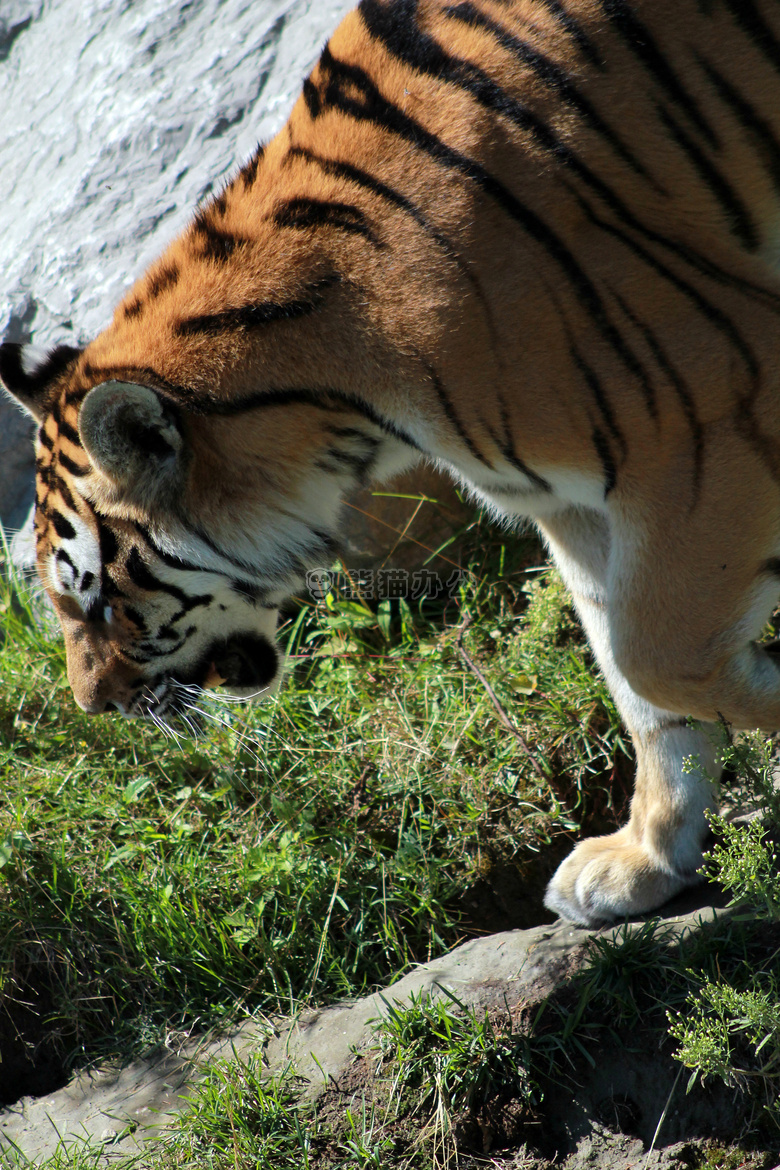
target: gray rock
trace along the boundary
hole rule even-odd
[[[3,0],[0,16],[0,107],[4,112],[0,157],[0,339],[50,346],[56,343],[83,344],[104,328],[125,291],[188,222],[197,203],[217,189],[266,140],[280,128],[324,42],[353,0],[26,0]],[[355,565],[383,563],[388,550],[401,543],[392,563],[417,567],[465,521],[466,512],[449,481],[425,482],[438,502],[417,508],[413,500],[359,497],[349,515],[348,543]],[[22,527],[32,504],[34,467],[29,423],[0,397],[0,522],[7,532]],[[415,494],[415,481],[407,477],[396,487],[399,494]],[[16,547],[14,558],[30,564],[30,549]],[[433,565],[447,576],[447,558]]]
[[[202,1039],[119,1069],[106,1068],[78,1074],[67,1087],[41,1099],[26,1098],[0,1114],[0,1154],[14,1145],[34,1164],[53,1153],[60,1141],[105,1143],[105,1163],[161,1139],[166,1124],[184,1107],[205,1062],[263,1052],[270,1074],[291,1063],[316,1094],[326,1085],[336,1083],[357,1053],[374,1044],[374,1023],[394,1004],[407,1004],[422,993],[441,995],[446,988],[464,1004],[482,1009],[540,1002],[582,965],[586,941],[595,933],[561,923],[471,940],[431,963],[420,965],[386,990],[352,1002],[302,1014],[300,1018],[274,1028],[266,1021],[248,1021],[232,1034],[215,1040]],[[628,1167],[643,1143],[634,1139],[612,1139],[593,1115],[597,1103],[618,1090],[634,1092],[646,1105],[647,1121],[642,1136],[646,1149],[670,1091],[657,1072],[657,1053],[643,1054],[637,1071],[628,1071],[613,1054],[608,1054],[583,1089],[583,1099],[571,1113],[571,1142],[579,1145],[573,1166],[612,1165],[608,1158],[619,1149],[624,1159],[613,1164]],[[701,908],[666,920],[670,939],[705,926],[714,919],[714,910]]]
[[[0,524],[7,535],[12,535],[26,526],[34,500],[34,477],[33,424],[14,404],[0,397]],[[29,559],[20,553],[16,563],[22,563]]]
[[[85,341],[104,327],[125,290],[187,222],[197,201],[207,196],[281,126],[322,44],[351,4],[349,0],[133,0],[27,0],[4,0],[0,28],[0,106],[5,114],[0,151],[0,336],[43,343]]]
[[[99,0],[4,0],[0,9],[0,107],[3,111],[3,134],[0,140],[0,341],[83,344],[108,323],[117,300],[188,221],[197,202],[207,196],[283,124],[303,79],[351,0]],[[32,504],[34,467],[30,425],[14,406],[0,399],[0,521],[7,533],[23,526]]]

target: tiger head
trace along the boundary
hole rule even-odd
[[[123,714],[162,720],[185,713],[201,689],[220,686],[241,697],[274,691],[280,678],[281,656],[274,643],[280,602],[300,588],[307,568],[331,556],[339,492],[333,478],[337,465],[321,476],[320,491],[296,495],[295,461],[281,439],[261,451],[257,431],[269,421],[201,416],[177,403],[169,387],[141,383],[94,372],[86,352],[60,346],[33,372],[25,368],[25,354],[18,345],[0,346],[0,380],[38,423],[35,527],[38,571],[64,632],[69,680],[79,706],[90,714],[115,709]],[[342,425],[332,437],[347,467],[371,455],[371,439]],[[303,434],[293,435],[300,458],[314,457]]]
[[[382,480],[414,464],[423,449],[412,433],[401,429],[393,412],[420,361],[398,355],[365,311],[365,288],[342,275],[328,252],[313,245],[297,224],[281,237],[270,194],[270,209],[251,240],[229,234],[231,209],[246,184],[241,176],[128,292],[107,329],[82,350],[62,345],[31,369],[28,350],[10,342],[0,346],[0,383],[38,423],[35,528],[38,572],[64,631],[69,678],[77,703],[88,713],[115,709],[126,715],[158,718],[185,713],[198,689],[221,686],[240,696],[272,692],[279,682],[282,660],[274,642],[280,604],[303,589],[308,570],[331,564],[338,549],[344,499],[367,480]],[[375,392],[372,402],[358,391],[366,384]]]

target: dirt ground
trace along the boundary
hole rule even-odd
[[[412,1153],[422,1138],[439,1141],[462,1170],[488,1166],[498,1170],[545,1170],[553,1166],[573,1170],[626,1170],[630,1167],[687,1167],[696,1170],[773,1170],[780,1165],[780,1134],[769,1137],[740,1093],[713,1081],[686,1092],[687,1072],[672,1058],[672,1044],[655,1020],[640,1028],[609,1029],[610,1039],[585,1055],[573,1048],[565,1071],[541,1082],[537,1105],[499,1095],[452,1117],[449,1134],[433,1132],[432,1121],[410,1105],[399,1108],[376,1047],[374,1021],[387,1010],[387,1002],[408,1003],[413,995],[453,992],[463,1003],[488,1011],[499,1029],[504,1016],[516,1031],[532,1018],[539,1003],[553,995],[565,1006],[571,978],[582,964],[590,932],[559,923],[472,939],[442,958],[421,966],[378,995],[316,1011],[274,1028],[251,1020],[228,1036],[204,1037],[119,1068],[95,1069],[67,1078],[41,1028],[40,1000],[0,1023],[0,1090],[7,1105],[0,1113],[0,1161],[13,1142],[35,1166],[52,1153],[59,1138],[105,1142],[105,1165],[147,1147],[181,1108],[205,1061],[262,1052],[271,1073],[292,1061],[326,1131],[335,1135],[314,1151],[313,1169],[328,1170],[349,1110],[374,1109],[376,1133],[388,1137],[388,1157]],[[711,890],[699,889],[670,904],[665,923],[675,935],[707,929],[712,920]]]

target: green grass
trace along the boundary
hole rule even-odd
[[[460,596],[446,601],[364,603],[332,594],[316,604],[301,598],[283,631],[291,664],[280,696],[257,708],[209,701],[204,737],[167,737],[150,725],[82,715],[69,695],[60,641],[9,570],[0,585],[3,630],[0,705],[0,1007],[29,1026],[22,1005],[31,1001],[39,1014],[27,1039],[54,1044],[64,1068],[144,1053],[164,1039],[226,1024],[244,1014],[285,1013],[385,986],[413,963],[440,955],[471,934],[539,922],[545,882],[581,827],[605,832],[625,817],[633,769],[630,748],[556,574],[541,567],[539,545],[477,525],[465,542],[474,552]],[[430,1142],[395,1146],[385,1118],[403,1099],[407,1117],[439,1146],[508,1094],[533,1110],[554,1071],[588,1055],[610,1027],[671,1024],[680,1060],[698,1077],[733,1075],[735,1053],[749,1062],[750,1084],[774,1118],[778,1036],[764,1021],[779,1005],[767,934],[750,933],[756,912],[774,924],[780,902],[771,834],[778,818],[768,750],[756,742],[723,747],[743,786],[770,810],[770,824],[751,829],[750,846],[724,826],[710,868],[759,909],[671,950],[656,925],[593,944],[590,962],[565,1000],[544,1006],[530,1031],[440,1000],[391,1011],[382,1064],[385,1089],[333,1121],[300,1101],[291,1075],[266,1081],[257,1062],[215,1064],[159,1157],[159,1170],[191,1165],[231,1166],[399,1167],[431,1166]],[[47,1166],[91,1170],[99,1153],[63,1147]],[[508,734],[496,703],[515,728]]]
[[[247,1011],[288,1011],[384,985],[414,962],[442,953],[485,922],[472,923],[474,899],[500,902],[502,881],[531,888],[530,914],[537,915],[544,882],[583,817],[615,821],[608,794],[610,773],[631,769],[619,724],[555,575],[538,573],[538,547],[519,538],[506,547],[482,531],[474,545],[505,574],[488,584],[489,564],[476,562],[460,597],[444,605],[364,604],[331,596],[317,605],[302,603],[283,632],[291,647],[291,667],[280,698],[258,707],[210,702],[205,737],[167,739],[153,727],[112,716],[92,719],[78,711],[68,690],[59,638],[39,620],[12,576],[0,586],[4,626],[0,704],[0,981],[7,1006],[42,988],[48,1036],[57,1035],[65,1064],[143,1051],[174,1030],[200,1029]],[[542,767],[538,771],[502,725],[486,689],[464,660],[460,646],[480,669]]]
[[[310,1170],[309,1156],[316,1133],[310,1110],[301,1107],[294,1077],[290,1071],[269,1078],[259,1057],[250,1057],[246,1062],[238,1059],[214,1063],[193,1093],[191,1109],[177,1120],[158,1156],[156,1170],[190,1167],[229,1170]]]

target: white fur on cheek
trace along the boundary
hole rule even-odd
[[[68,520],[75,531],[75,536],[62,539],[58,549],[51,554],[47,568],[50,586],[56,593],[73,597],[85,610],[100,598],[101,570],[101,560],[98,540],[87,525],[76,514],[69,514]]]

